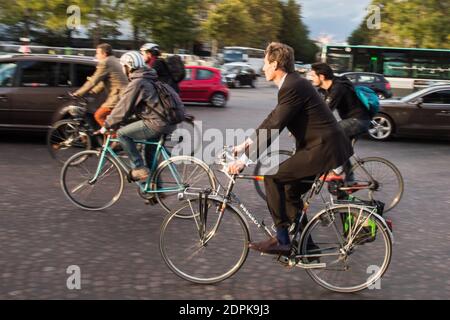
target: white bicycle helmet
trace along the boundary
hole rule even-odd
[[[143,51],[150,51],[151,54],[157,56],[161,55],[160,54],[160,49],[158,44],[154,43],[145,43],[145,44],[141,46],[140,50]]]
[[[137,51],[129,51],[125,53],[120,57],[120,63],[123,65],[127,65],[131,70],[135,70],[143,68],[146,66],[145,62],[141,54]]]

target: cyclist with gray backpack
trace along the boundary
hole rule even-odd
[[[129,155],[133,168],[130,173],[132,180],[146,180],[149,174],[149,170],[146,166],[133,140],[157,140],[163,135],[171,133],[175,128],[177,123],[183,122],[185,115],[185,111],[184,106],[178,95],[170,86],[159,81],[155,71],[147,68],[142,55],[136,51],[129,51],[122,55],[120,62],[126,75],[130,81],[123,94],[120,100],[113,111],[107,118],[104,126],[99,133],[105,133],[107,129],[116,129],[124,122],[128,120],[131,116],[136,115],[140,120],[127,125],[121,128],[117,132],[118,138],[122,147]]]

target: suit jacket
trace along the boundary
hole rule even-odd
[[[253,160],[265,150],[271,143],[270,134],[266,135],[261,130],[277,129],[280,133],[285,127],[292,133],[296,141],[296,153],[289,160],[289,166],[283,170],[285,175],[294,179],[298,179],[311,176],[328,171],[341,165],[354,153],[351,144],[328,107],[311,84],[298,73],[294,72],[287,75],[283,84],[278,93],[278,104],[256,130],[256,135],[250,138],[257,144],[251,147],[247,154]]]
[[[98,62],[95,73],[87,80],[83,86],[76,91],[76,94],[82,96],[91,91],[98,94],[103,88],[108,92],[108,97],[102,106],[113,108],[120,99],[122,93],[128,84],[128,80],[122,69],[122,67],[117,58],[113,56],[108,56],[105,60]]]

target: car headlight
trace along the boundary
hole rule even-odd
[[[227,77],[226,78],[232,79],[236,78],[237,75],[235,74],[229,74],[225,76]]]

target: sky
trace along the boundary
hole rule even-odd
[[[326,35],[331,37],[333,43],[338,43],[345,42],[347,38],[352,32],[359,25],[366,14],[366,8],[372,2],[369,0],[296,0],[302,7],[302,14],[303,20],[310,31],[310,38],[315,39],[322,35]]]

